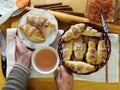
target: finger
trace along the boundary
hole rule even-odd
[[[64,76],[67,72],[64,66],[62,65],[60,65],[61,75]]]
[[[58,67],[55,74],[57,75],[55,75],[56,79],[60,79],[61,77],[61,72],[60,67]]]
[[[16,45],[17,49],[21,49],[22,48],[26,49],[26,48],[25,44],[21,42],[20,38],[17,36],[15,37]]]
[[[30,59],[31,57],[33,53],[34,52],[29,50],[29,55]]]
[[[63,76],[68,74],[72,76],[73,76],[73,73],[69,70],[67,70],[63,65],[59,66],[61,67],[61,75],[63,75]]]
[[[15,36],[15,39],[16,45],[20,45],[21,43],[21,41],[18,36]]]
[[[21,43],[18,37],[16,35],[15,37],[16,49],[17,53],[18,52],[21,45]]]
[[[17,50],[16,48],[15,53],[15,60],[17,60],[18,55]]]
[[[26,46],[22,43],[21,42],[19,38],[20,37],[15,36],[16,46],[16,51],[20,54],[27,52],[27,50]],[[31,54],[29,53],[28,53],[29,55]]]
[[[29,51],[30,54],[28,55],[32,56],[33,52],[34,51]]]
[[[15,49],[16,47],[15,52],[15,59],[16,61],[18,56],[19,50],[19,46],[20,44],[18,36],[15,36],[14,38],[15,40],[16,45]]]

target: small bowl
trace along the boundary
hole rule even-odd
[[[43,46],[38,48],[33,52],[32,59],[32,65],[34,69],[38,72],[42,74],[49,74],[55,71],[57,68],[59,64],[59,56],[57,52],[53,47],[49,46]]]

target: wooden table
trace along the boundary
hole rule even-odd
[[[78,80],[74,80],[74,85],[73,90],[102,90],[100,89],[105,90],[120,90],[120,83],[100,83],[85,81]],[[44,79],[38,78],[40,79],[31,78],[30,80],[29,78],[28,86],[28,90],[56,90],[56,86],[55,83],[54,78],[48,78]],[[31,0],[31,4],[35,4],[39,2],[40,3],[46,3],[59,2],[63,2],[64,4],[68,4],[73,7],[74,11],[81,12],[85,13],[87,0]],[[24,13],[20,14],[19,16],[13,17],[6,21],[4,24],[0,25],[0,26],[2,29],[5,35],[6,35],[6,29],[12,27],[12,28],[14,27],[16,28],[18,24],[19,20],[19,19]],[[0,62],[0,90],[3,87],[6,81],[6,77],[5,79],[4,77],[1,70],[2,70],[1,67],[1,59]],[[119,26],[115,26],[119,28],[117,30],[113,30],[114,29],[110,28],[111,30],[110,30],[111,32],[120,34],[120,28]],[[112,25],[111,27],[113,27]]]

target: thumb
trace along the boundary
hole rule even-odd
[[[61,72],[60,67],[58,67],[55,74],[56,74],[55,77],[56,79],[60,79],[61,77]]]

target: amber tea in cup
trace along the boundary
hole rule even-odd
[[[35,50],[32,56],[32,64],[35,70],[40,73],[43,74],[48,74],[54,72],[58,66],[59,62],[59,57],[57,52],[53,47],[47,46],[43,46]]]

